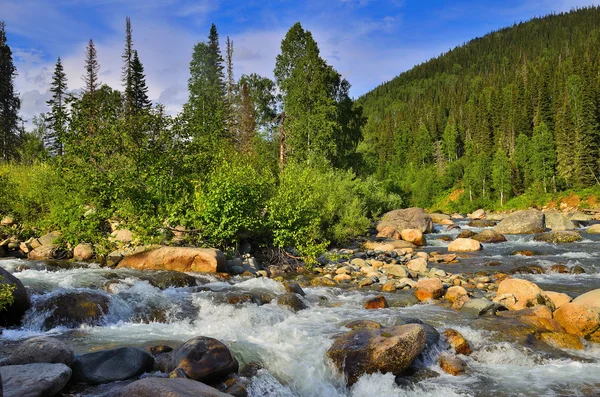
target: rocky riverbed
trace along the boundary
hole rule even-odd
[[[479,212],[466,219],[412,209],[386,214],[371,238],[347,249],[333,250],[320,258],[317,266],[286,272],[279,268],[263,268],[251,255],[227,261],[218,251],[167,248],[149,253],[137,248],[123,248],[126,259],[106,263],[5,258],[0,261],[6,281],[21,285],[13,308],[0,314],[6,327],[0,337],[0,371],[6,396],[37,395],[89,396],[222,395],[247,396],[527,396],[595,396],[600,394],[600,239],[595,221],[580,214],[569,216],[529,211],[507,216]]]

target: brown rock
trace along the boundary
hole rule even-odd
[[[449,288],[448,289],[444,297],[449,301],[453,303],[463,296],[467,296],[468,294],[466,290],[461,286],[453,286]]]
[[[362,328],[351,331],[336,339],[327,354],[339,371],[345,374],[349,385],[354,384],[362,374],[371,374],[376,372],[398,374],[402,373],[425,348],[426,336],[424,328],[416,323],[379,329],[370,329]]]
[[[390,281],[388,282],[382,286],[381,290],[384,292],[395,292],[397,289],[395,283],[396,282]]]
[[[482,243],[498,243],[507,241],[505,237],[501,234],[497,232],[492,229],[487,229],[473,236],[472,239],[478,241]]]
[[[173,270],[183,272],[213,273],[226,271],[226,261],[225,257],[221,251],[214,249],[177,247],[163,247],[135,254],[125,258],[118,264],[117,268],[131,268],[139,270]]]
[[[539,339],[543,342],[555,348],[562,349],[583,350],[584,346],[579,336],[562,332],[543,332],[539,334]]]
[[[446,329],[443,333],[448,343],[457,354],[470,355],[471,353],[471,348],[467,340],[457,331],[453,329]]]
[[[119,229],[114,231],[111,235],[111,240],[114,241],[126,244],[132,242],[133,240],[133,234],[130,230],[126,229]]]
[[[480,242],[472,239],[458,238],[451,242],[448,246],[448,252],[473,252],[478,251],[482,249]]]
[[[117,396],[124,397],[154,397],[158,396],[171,397],[188,397],[192,396],[199,397],[231,397],[231,394],[223,393],[203,383],[189,379],[181,378],[172,379],[166,378],[145,378],[134,382],[124,387]]]
[[[485,218],[486,217],[486,213],[483,209],[479,209],[470,214],[466,215],[471,219],[476,220],[480,220]]]
[[[387,300],[382,296],[381,295],[374,298],[370,298],[365,302],[364,307],[366,309],[378,309],[385,308],[389,307]]]
[[[467,239],[472,237],[476,235],[476,233],[471,230],[463,230],[458,234],[457,238],[462,238]]]
[[[402,240],[407,241],[416,245],[417,246],[421,246],[425,245],[425,240],[421,231],[417,229],[405,229],[400,232]]]
[[[43,245],[36,248],[29,252],[28,258],[32,260],[48,260],[53,259],[56,251],[58,247],[57,245]]]
[[[406,209],[394,210],[383,215],[377,226],[377,230],[379,231],[386,227],[391,226],[400,231],[404,229],[417,229],[424,233],[429,233],[433,231],[433,223],[431,218],[422,208],[408,208]]]
[[[591,341],[600,342],[600,315],[597,310],[574,302],[571,302],[563,305],[554,312],[554,318],[568,333],[577,335]]]
[[[399,240],[401,239],[401,235],[399,231],[397,231],[395,227],[391,226],[387,226],[383,228],[382,228],[377,235],[377,237],[392,238],[390,239]]]
[[[378,329],[382,328],[381,324],[378,323],[374,321],[368,320],[356,320],[348,323],[344,325],[345,327],[353,330],[363,328],[374,329]]]
[[[93,247],[91,244],[83,243],[82,244],[78,244],[74,249],[73,254],[74,259],[77,260],[82,261],[86,261],[92,259],[94,255]]]
[[[427,271],[427,260],[419,257],[411,260],[406,264],[407,268],[416,272],[423,273]]]
[[[337,275],[333,277],[333,279],[334,281],[339,283],[344,282],[350,282],[352,281],[352,277],[350,275],[346,274],[337,274]]]
[[[548,297],[553,303],[556,309],[557,309],[563,305],[570,302],[572,300],[570,296],[564,293],[560,293],[552,291],[543,291],[544,295]]]
[[[444,291],[442,281],[436,278],[430,279],[422,279],[417,282],[415,296],[421,301],[425,301],[439,298],[443,295]]]
[[[460,375],[466,372],[467,366],[465,362],[456,356],[445,353],[440,354],[440,366],[445,372],[454,376]]]
[[[553,305],[551,300],[545,297],[542,290],[535,284],[526,280],[508,278],[504,280],[499,284],[496,299],[495,297],[494,302],[502,303],[510,310],[519,310],[539,305]],[[514,297],[514,301],[510,298],[510,294]]]
[[[579,296],[572,301],[575,303],[600,311],[600,289],[595,289]]]

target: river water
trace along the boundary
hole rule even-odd
[[[226,293],[251,291],[274,295],[286,292],[281,283],[268,279],[234,279],[225,281],[208,276],[197,276],[202,287],[172,288],[161,290],[139,279],[140,273],[129,270],[116,270],[85,266],[75,268],[15,259],[4,259],[0,265],[19,278],[32,293],[32,301],[41,300],[69,290],[102,290],[109,273],[117,273],[120,280],[110,297],[109,313],[100,326],[85,326],[75,329],[59,328],[43,331],[42,324],[47,313],[28,312],[23,328],[4,331],[0,338],[0,356],[6,355],[15,341],[38,335],[49,335],[62,339],[78,353],[124,346],[146,346],[165,343],[172,346],[198,335],[214,337],[227,344],[241,364],[259,363],[262,368],[252,380],[249,391],[252,397],[273,396],[334,397],[423,396],[600,396],[600,344],[586,344],[584,351],[557,350],[543,345],[527,335],[524,326],[506,319],[468,317],[443,306],[430,304],[366,311],[362,305],[366,298],[377,295],[377,291],[331,288],[304,288],[310,308],[294,313],[274,303],[259,305],[255,303],[229,304],[220,298]],[[464,358],[469,368],[468,374],[455,377],[445,374],[436,363],[437,353],[445,348],[441,341],[420,361],[438,375],[409,385],[398,386],[391,374],[365,375],[349,390],[327,359],[326,352],[336,336],[348,330],[342,326],[351,320],[369,319],[393,326],[399,317],[418,318],[441,331],[449,327],[458,329],[472,345],[473,355]],[[558,246],[533,241],[533,236],[510,236],[507,243],[486,244],[483,251],[460,259],[460,264],[436,266],[454,273],[486,272],[490,274],[532,264],[548,268],[554,264],[578,265],[585,268],[586,274],[528,274],[519,276],[535,282],[544,289],[565,292],[573,296],[600,287],[600,237],[583,234],[583,242]],[[458,232],[436,227],[436,233],[427,236],[429,246],[424,250],[444,252],[446,243],[439,239],[444,235],[456,236]],[[164,310],[166,322],[142,322],[139,315],[150,308]],[[112,384],[86,390],[81,396],[111,396]],[[532,250],[537,255],[530,257],[512,254],[519,250]]]

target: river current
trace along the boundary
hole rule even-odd
[[[283,285],[275,280],[258,278],[250,279],[237,277],[227,281],[204,275],[195,275],[202,287],[170,288],[161,290],[140,279],[140,273],[129,270],[113,270],[90,265],[64,267],[48,263],[5,258],[0,265],[20,279],[32,294],[33,302],[69,290],[96,290],[110,296],[109,313],[100,325],[70,329],[61,327],[44,331],[42,326],[46,313],[29,311],[21,328],[5,330],[0,337],[0,357],[7,355],[17,341],[33,336],[46,335],[62,339],[79,353],[124,346],[176,345],[198,335],[214,337],[227,344],[241,364],[258,363],[262,368],[252,380],[249,390],[251,397],[271,396],[276,397],[300,396],[305,397],[444,396],[600,396],[600,344],[585,343],[584,351],[557,350],[527,338],[522,326],[507,319],[473,318],[437,304],[421,304],[410,307],[367,310],[362,307],[365,299],[379,294],[373,290],[304,287],[310,308],[295,313],[273,302],[265,305],[248,302],[234,305],[219,298],[227,293],[251,291],[274,295],[286,292]],[[347,331],[343,324],[355,319],[371,319],[384,325],[394,325],[398,317],[418,318],[441,331],[451,327],[462,333],[472,346],[473,354],[464,358],[469,368],[467,374],[455,377],[444,373],[436,363],[436,356],[444,347],[442,341],[421,361],[438,375],[409,385],[398,386],[392,374],[364,375],[352,388],[348,388],[325,356],[335,337]],[[549,269],[553,264],[580,265],[586,274],[563,274],[553,273],[516,275],[537,283],[542,289],[564,292],[574,297],[590,290],[600,288],[600,237],[582,233],[583,240],[577,243],[558,245],[534,242],[532,236],[507,236],[507,243],[486,244],[483,251],[460,259],[460,264],[435,265],[451,273],[506,272],[523,265],[536,265]],[[445,235],[456,237],[457,232],[436,225],[435,233],[427,236],[428,246],[423,250],[444,252],[447,244],[440,239]],[[140,312],[160,309],[166,314],[161,323],[140,321]],[[80,396],[110,396],[115,384],[86,389]],[[102,289],[107,281],[107,273],[117,273],[120,280],[110,294]],[[534,251],[534,256],[512,255],[521,250]],[[469,228],[462,221],[461,228]]]

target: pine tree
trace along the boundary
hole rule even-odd
[[[12,58],[12,52],[7,43],[5,27],[5,23],[0,20],[0,160],[7,161],[16,156],[16,147],[19,136],[18,128],[19,120],[18,112],[20,108],[20,99],[14,88],[14,79],[17,73]]]
[[[133,85],[134,85],[133,76],[133,68],[134,54],[132,36],[131,22],[129,17],[126,17],[126,27],[125,48],[122,56],[123,64],[121,77],[124,90],[125,108],[127,113],[134,111],[135,95]]]
[[[255,134],[256,123],[252,101],[248,91],[248,87],[246,83],[242,83],[240,107],[239,132],[236,141],[237,147],[239,151],[248,153],[252,151],[252,146]]]
[[[44,138],[46,146],[51,154],[61,156],[63,155],[63,149],[66,137],[68,116],[66,102],[67,79],[62,65],[60,56],[58,57],[55,68],[50,90],[52,97],[47,103],[51,108],[46,117],[48,128]]]
[[[554,177],[556,162],[556,155],[553,136],[545,122],[542,121],[539,125],[534,128],[531,144],[531,165],[533,176],[536,180],[542,183],[545,192],[547,192],[549,183]]]
[[[145,78],[144,69],[142,63],[140,62],[137,50],[133,50],[133,57],[131,67],[131,78],[132,82],[131,91],[131,104],[133,112],[137,113],[139,110],[151,108],[151,102],[148,97],[148,89]]]
[[[492,181],[494,190],[499,194],[500,200],[500,205],[504,205],[505,200],[511,190],[510,186],[511,174],[510,172],[511,168],[509,159],[504,149],[499,146],[494,155],[492,162]]]
[[[458,157],[458,132],[455,125],[453,120],[449,119],[444,130],[442,141],[443,152],[446,157],[447,161],[455,161]]]
[[[101,84],[99,81],[98,76],[100,66],[97,59],[97,54],[95,46],[91,38],[86,49],[85,60],[85,67],[86,73],[83,78],[85,84],[84,88],[85,92],[93,96],[95,92]]]

